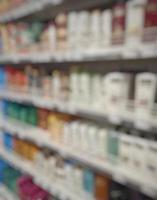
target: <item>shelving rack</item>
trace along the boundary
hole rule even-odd
[[[139,190],[140,191],[145,194],[152,197],[156,197],[156,192],[157,194],[156,187],[151,182],[147,181],[144,179],[139,180],[139,178],[134,177],[133,174],[127,174],[127,170],[123,169],[121,169],[121,166],[114,166],[110,164],[106,161],[101,160],[97,158],[91,154],[84,152],[79,151],[62,144],[62,145],[55,142],[52,142],[50,138],[48,136],[47,131],[43,130],[44,129],[34,127],[26,124],[20,123],[15,120],[11,120],[5,118],[5,120],[1,119],[0,122],[0,128],[10,133],[14,136],[18,136],[18,138],[30,141],[36,144],[41,147],[45,147],[52,150],[56,151],[62,156],[65,158],[71,158],[77,160],[82,163],[95,169],[105,173],[111,176],[113,180],[114,180],[122,184],[127,185],[128,183],[133,187],[138,186]],[[4,157],[3,156],[3,152],[6,150],[2,151],[0,149],[0,156]],[[8,162],[12,162],[12,160],[8,158]],[[12,163],[14,164],[16,167],[16,161]],[[29,172],[29,170],[26,171]]]
[[[118,0],[88,0],[84,1],[70,0],[34,0],[36,1],[30,0],[23,5],[19,7],[7,12],[6,14],[2,14],[0,17],[0,23],[6,23],[12,21],[28,20],[37,19],[35,18],[42,20],[53,18],[57,14],[60,12],[67,12],[73,10],[90,9],[98,7],[109,7]]]
[[[1,185],[0,186],[0,196],[1,200],[18,200],[18,197],[15,195],[10,191],[5,187],[7,186]]]
[[[116,115],[117,114],[111,114],[99,111],[95,109],[88,109],[84,107],[80,106],[72,105],[72,103],[70,102],[65,102],[53,101],[50,99],[42,99],[39,97],[35,97],[31,95],[27,95],[23,94],[23,95],[17,92],[13,92],[8,90],[2,90],[0,93],[0,97],[3,99],[14,102],[33,105],[33,106],[51,110],[57,110],[57,111],[73,115],[75,115],[89,119],[93,119],[97,121],[105,121],[111,124],[117,125],[121,125],[126,123],[131,124],[132,128],[148,131],[157,130],[157,118],[152,118],[148,119],[143,123],[142,119],[137,119],[133,112],[128,113],[126,109],[126,113],[122,114],[120,113]]]
[[[97,65],[97,71],[110,71],[114,70],[125,71],[150,71],[157,72],[157,46],[149,46],[147,47],[141,46],[137,49],[130,49],[125,47],[119,48],[112,48],[101,51],[72,52],[68,52],[65,54],[47,54],[49,53],[33,55],[34,54],[26,55],[0,55],[0,63],[10,63],[19,68],[25,63],[38,64],[40,68],[43,63],[47,69],[51,69],[54,66],[66,67],[71,64],[79,64],[93,71],[93,66]],[[144,183],[144,180],[138,180],[128,176],[120,169],[115,168],[107,163],[101,161],[89,155],[83,155],[82,152],[77,152],[64,146],[61,146],[55,143],[49,142],[49,138],[43,137],[38,135],[47,135],[45,134],[41,134],[42,130],[38,128],[28,126],[14,121],[0,119],[0,128],[8,131],[13,135],[15,135],[22,139],[27,139],[40,146],[43,147],[43,146],[56,151],[64,157],[68,157],[77,160],[98,170],[111,175],[113,179],[120,183],[134,187],[138,186],[140,191],[152,197],[157,197],[157,189],[149,183]],[[64,11],[77,10],[89,8],[104,7],[108,7],[116,1],[102,0],[64,0],[66,1],[58,0],[40,0],[36,1],[32,1],[12,10],[5,14],[0,16],[0,23],[6,23],[12,21],[16,21],[36,19],[44,20],[49,18],[53,18],[57,13]],[[103,121],[107,119],[110,123],[117,124],[122,121],[129,121],[133,122],[134,116],[130,117],[126,120],[127,116],[118,116],[114,117],[105,115],[101,113],[96,113],[96,111],[91,111],[79,108],[68,106],[62,103],[51,102],[46,100],[38,100],[37,98],[33,98],[29,96],[19,96],[18,93],[13,93],[10,91],[0,91],[0,98],[16,102],[27,103],[44,108],[51,109],[56,109],[61,112],[78,115],[79,116],[87,116],[87,118],[93,116],[99,120]],[[71,200],[79,200],[79,198],[73,194],[66,192],[65,188],[60,189],[60,186],[51,186],[44,177],[38,177],[30,164],[22,160],[16,155],[12,155],[1,147],[0,150],[0,155],[14,166],[22,171],[31,175],[38,184],[51,193],[62,200],[70,199]],[[143,122],[139,122],[140,126],[134,126],[135,129],[148,130],[152,128],[157,130],[157,123],[155,119],[144,126]],[[15,200],[8,196],[8,192],[5,187],[1,186],[0,189],[0,193],[6,194],[7,200]],[[31,131],[31,135],[27,133]]]

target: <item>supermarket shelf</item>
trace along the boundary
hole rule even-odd
[[[132,173],[127,171],[126,167],[118,165],[116,166],[109,162],[105,161],[101,158],[98,158],[90,153],[85,152],[77,151],[71,147],[67,147],[64,145],[59,144],[53,141],[52,140],[47,132],[47,131],[28,125],[20,123],[19,122],[5,119],[0,121],[0,127],[9,132],[13,135],[17,135],[19,138],[23,139],[27,139],[42,147],[46,147],[53,150],[57,151],[60,155],[66,158],[72,158],[89,166],[100,171],[109,175],[116,181],[122,184],[131,186],[132,187],[136,189],[149,196],[155,198],[157,197],[157,191],[156,184],[151,181],[152,180],[147,179],[146,180],[144,176],[137,177]]]
[[[0,187],[0,199],[3,200],[18,200],[19,199],[13,192],[9,191],[9,190],[5,185],[1,184]]]
[[[87,108],[87,106],[80,106],[76,105],[71,102],[61,102],[46,98],[40,98],[40,96],[25,94],[24,94],[17,92],[9,91],[8,89],[4,90],[5,89],[1,90],[0,91],[0,97],[7,100],[12,101],[14,101],[20,103],[31,104],[37,107],[48,109],[53,110],[51,109],[56,109],[57,111],[78,116],[102,122],[106,121],[107,122],[116,125],[120,125],[125,124],[135,128],[136,129],[144,131],[153,131],[157,129],[157,118],[148,116],[148,117],[143,119],[136,117],[134,112],[132,111],[127,111],[127,110],[121,113],[106,113],[95,108],[91,109],[92,108]]]
[[[27,16],[40,11],[44,9],[46,7],[52,5],[50,6],[55,6],[61,3],[63,1],[61,0],[41,0],[35,1],[31,0],[31,1],[25,3],[20,6],[9,11],[4,14],[3,13],[0,17],[0,23],[6,23],[10,21],[19,19]]]
[[[46,53],[24,54],[14,54],[0,55],[0,63],[11,63],[15,64],[27,62],[34,63],[53,63],[76,62],[97,61],[101,61],[105,60],[106,61],[111,60],[115,60],[119,59],[123,60],[132,59],[139,59],[156,58],[157,56],[157,45],[142,45],[140,46],[135,48],[127,47],[112,47],[104,49],[93,50],[91,49],[87,50],[83,50],[71,52],[61,53]]]
[[[73,200],[82,200],[82,198],[79,198],[74,194],[70,192],[69,193],[65,187],[64,189],[62,185],[57,185],[57,184],[53,182],[53,184],[48,181],[39,169],[36,168],[33,164],[26,160],[13,153],[6,151],[4,148],[0,147],[0,156],[11,164],[16,168],[27,174],[31,175],[36,183],[41,187],[47,191],[51,194],[61,199],[62,200],[68,200],[66,199]],[[9,198],[8,200],[10,200]]]
[[[80,1],[74,0],[29,0],[31,1],[25,3],[20,6],[9,11],[1,15],[0,16],[0,23],[6,23],[10,21],[17,20],[26,19],[24,20],[36,19],[40,20],[51,19],[57,15],[58,13],[63,12],[76,11],[84,9],[93,9],[99,7],[105,8],[110,6],[118,0],[85,0],[87,1],[79,0]]]

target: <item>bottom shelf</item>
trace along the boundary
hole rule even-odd
[[[47,133],[47,131],[27,124],[21,123],[15,120],[12,120],[8,118],[4,118],[6,119],[0,120],[0,127],[4,130],[8,132],[13,136],[19,136],[17,137],[23,140],[28,140],[36,144],[40,147],[46,147],[51,150],[53,150],[59,153],[62,157],[67,158],[71,158],[99,171],[104,172],[112,177],[112,181],[113,180],[123,185],[127,185],[131,188],[138,188],[138,191],[144,194],[153,198],[157,198],[157,188],[155,180],[153,176],[147,177],[140,174],[134,173],[133,174],[133,170],[128,170],[127,166],[123,165],[114,165],[107,161],[107,163],[105,160],[98,157],[88,152],[84,152],[79,149],[74,148],[66,145],[64,144],[60,144],[56,142],[51,140],[51,139]],[[23,162],[26,163],[27,161]]]
[[[0,200],[18,200],[19,198],[4,185],[2,183],[0,186]]]
[[[48,178],[43,176],[40,170],[31,163],[28,161],[23,159],[17,155],[9,152],[4,149],[5,148],[0,147],[0,155],[3,159],[7,161],[14,167],[18,169],[23,172],[32,176],[35,183],[36,183],[45,190],[49,192],[52,195],[60,199],[61,200],[81,200],[84,198],[79,197],[75,194],[69,191],[61,185],[54,183],[48,181],[47,179]],[[18,200],[18,198],[13,199],[9,198],[4,199],[7,200]],[[39,175],[40,173],[40,177]]]

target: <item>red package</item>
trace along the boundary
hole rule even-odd
[[[112,15],[112,44],[122,44],[124,43],[125,35],[125,31],[126,27],[125,23],[126,19],[126,4],[124,3],[120,3],[116,4],[113,8]]]

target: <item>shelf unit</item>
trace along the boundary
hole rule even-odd
[[[5,23],[15,20],[23,19],[21,18],[27,17],[34,13],[44,10],[47,6],[57,6],[57,5],[62,3],[62,0],[41,0],[35,1],[31,0],[31,1],[26,2],[16,8],[14,8],[1,15],[0,16],[0,23]]]
[[[58,100],[54,100],[47,98],[41,98],[40,96],[36,96],[27,94],[23,94],[18,92],[9,91],[8,89],[3,90],[5,91],[1,90],[0,95],[1,98],[7,100],[20,103],[29,104],[33,105],[33,106],[51,110],[56,110],[63,113],[69,114],[96,120],[97,121],[105,121],[111,124],[118,125],[128,124],[133,128],[140,130],[144,130],[148,132],[148,131],[157,130],[157,118],[153,117],[152,118],[148,117],[147,119],[143,119],[137,118],[134,112],[129,112],[126,110],[123,114],[119,113],[118,114],[112,113],[110,114],[103,111],[98,110],[94,108],[92,110],[90,107],[90,109],[85,106],[78,106],[74,104],[71,102],[61,102]]]
[[[67,65],[70,63],[81,63],[89,65],[92,63],[99,63],[101,71],[105,62],[116,62],[129,64],[133,62],[133,66],[137,61],[142,63],[137,67],[140,72],[144,69],[157,72],[157,69],[154,68],[157,62],[157,45],[153,45],[149,46],[141,46],[137,48],[127,47],[122,47],[110,48],[103,50],[95,50],[68,52],[66,54],[56,53],[22,54],[4,55],[0,55],[0,63],[8,63],[15,64],[15,67],[19,67],[18,65],[26,63],[39,64],[46,63],[48,69],[52,67],[51,64],[59,64]],[[111,175],[114,180],[124,185],[128,185],[134,188],[138,188],[142,192],[155,199],[157,195],[157,188],[151,183],[145,181],[145,179],[139,179],[128,174],[126,170],[109,165],[107,162],[103,162],[93,156],[84,154],[83,152],[78,152],[68,147],[51,142],[48,137],[43,137],[44,130],[24,124],[20,124],[19,122],[8,119],[0,119],[0,128],[9,132],[13,135],[20,137],[18,138],[29,140],[42,147],[46,147],[56,151],[64,157],[69,157],[79,161],[95,169],[108,174]],[[25,20],[27,21],[38,18],[41,20],[52,18],[61,11],[65,11],[95,8],[99,6],[104,7],[108,7],[117,0],[108,1],[110,0],[88,0],[84,1],[72,0],[41,0],[39,1],[31,1],[0,16],[0,23],[5,23],[18,20]],[[157,128],[157,119],[146,121],[139,120],[135,123],[136,118],[132,115],[118,116],[109,115],[95,111],[96,110],[91,111],[91,110],[74,106],[61,102],[55,102],[51,100],[37,98],[30,95],[22,95],[16,92],[0,90],[0,97],[6,100],[29,104],[40,107],[50,109],[56,109],[60,112],[71,114],[73,114],[84,117],[93,117],[103,121],[106,120],[113,124],[118,125],[125,121],[126,121],[134,125],[132,126],[140,130],[145,130],[149,131]],[[4,149],[0,147],[0,156],[2,157],[15,167],[26,173],[30,174],[39,185],[49,192],[62,200],[81,200],[76,195],[57,185],[51,185],[43,176],[39,177],[38,174],[34,168],[28,161],[23,160],[14,154],[11,154]],[[14,200],[4,186],[0,186],[0,193],[4,193],[4,197],[8,200]],[[127,65],[123,64],[122,65],[119,70],[126,71],[127,69]],[[117,69],[113,67],[106,67],[105,71],[115,69]],[[134,71],[136,67],[129,67],[129,71]],[[150,65],[149,61],[154,64]]]
[[[0,55],[0,62],[3,63],[9,63],[18,64],[26,62],[35,63],[56,63],[81,62],[100,61],[113,61],[119,59],[124,61],[130,59],[134,60],[137,59],[152,59],[157,57],[157,46],[155,45],[143,45],[145,46],[133,47],[115,47],[103,49],[92,50],[88,49],[86,50],[62,53],[53,53],[55,52],[49,53],[45,53],[47,52],[32,54],[34,53],[26,54],[22,54]]]
[[[87,1],[79,0],[80,1],[74,0],[40,0],[36,1],[30,0],[31,1],[27,2],[20,6],[11,10],[6,13],[1,15],[0,18],[0,23],[6,23],[12,21],[19,21],[23,20],[28,21],[33,19],[37,19],[44,20],[52,18],[57,14],[60,12],[67,12],[73,10],[90,9],[100,7],[109,7],[118,0],[85,0]]]
[[[134,188],[138,187],[141,192],[153,198],[156,198],[157,194],[157,187],[152,183],[144,178],[143,179],[139,179],[139,177],[136,177],[132,174],[128,173],[126,169],[120,166],[115,166],[108,162],[109,161],[104,161],[100,158],[98,158],[95,156],[86,152],[76,151],[77,150],[66,146],[63,144],[59,144],[51,140],[51,139],[47,133],[47,131],[42,129],[22,123],[17,122],[16,120],[12,120],[5,118],[0,120],[0,128],[6,131],[7,131],[14,136],[18,136],[19,138],[24,140],[28,140],[36,144],[41,147],[45,147],[52,150],[56,151],[62,156],[65,158],[71,158],[77,160],[82,163],[93,168],[111,176],[113,180],[114,180],[124,185],[128,185],[128,184],[133,188]]]
[[[23,159],[17,155],[13,153],[11,153],[2,148],[0,148],[0,156],[11,164],[12,166],[21,171],[32,176],[35,183],[36,183],[41,187],[47,191],[51,194],[61,199],[62,200],[68,200],[66,199],[73,200],[81,200],[82,198],[77,197],[77,195],[69,191],[61,185],[54,183],[48,181],[47,178],[44,177],[44,173],[42,176],[42,172],[38,169],[33,164],[28,161]],[[40,173],[40,178],[39,176]],[[10,200],[9,198],[8,200]]]
[[[18,197],[10,191],[9,190],[5,185],[1,184],[0,187],[0,199],[3,200],[18,200]]]

